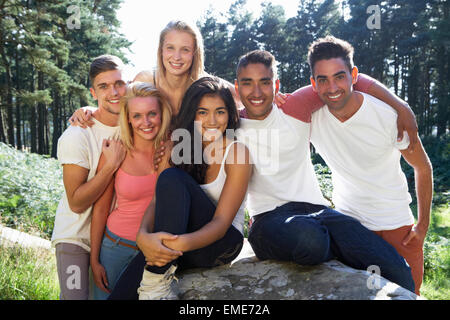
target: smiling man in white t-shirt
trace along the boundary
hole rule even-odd
[[[89,74],[92,86],[90,90],[94,98],[98,103],[98,109],[92,114],[94,125],[86,129],[79,127],[71,126],[65,130],[58,141],[57,157],[63,166],[63,178],[65,190],[57,209],[52,237],[52,244],[56,250],[57,268],[61,291],[60,298],[66,300],[87,300],[89,296],[89,276],[90,232],[91,212],[93,204],[103,193],[123,160],[126,154],[121,142],[114,140],[118,135],[119,128],[118,123],[120,109],[119,100],[124,94],[126,90],[126,84],[122,78],[123,63],[117,56],[103,55],[92,61]],[[106,159],[106,165],[97,172],[98,162],[102,151]]]
[[[253,223],[250,228],[248,239],[257,257],[262,260],[271,259],[290,261],[303,265],[315,265],[335,258],[354,268],[367,270],[370,265],[378,265],[382,276],[412,291],[414,286],[409,267],[395,249],[384,240],[365,227],[357,220],[327,207],[327,201],[323,198],[311,161],[309,146],[309,138],[311,127],[309,112],[298,112],[305,105],[292,108],[277,108],[274,104],[274,97],[280,86],[276,75],[275,58],[267,51],[255,50],[241,57],[237,68],[236,91],[245,108],[245,118],[241,118],[241,126],[236,133],[237,139],[246,144],[251,156],[254,167],[248,188],[247,208]]]
[[[337,210],[358,220],[369,229],[374,231],[393,246],[406,260],[410,266],[415,284],[415,292],[419,294],[423,273],[423,243],[428,229],[433,189],[432,167],[421,143],[411,152],[406,152],[409,142],[407,134],[402,141],[397,141],[397,114],[388,105],[372,96],[352,90],[358,75],[358,70],[353,64],[353,48],[348,42],[329,36],[311,43],[308,56],[312,74],[311,81],[314,89],[326,106],[312,114],[311,141],[332,171],[333,191],[333,201]],[[405,175],[401,170],[400,161],[401,155],[414,168],[418,208],[418,222],[414,225],[414,218],[409,207],[411,200]]]

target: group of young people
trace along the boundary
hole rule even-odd
[[[212,267],[229,263],[237,257],[243,245],[244,209],[248,210],[251,223],[248,240],[258,258],[290,261],[312,266],[335,258],[358,270],[378,265],[382,276],[418,294],[423,276],[423,242],[428,228],[432,194],[432,167],[418,137],[414,115],[407,105],[374,79],[359,73],[353,63],[353,48],[345,41],[329,36],[311,44],[308,55],[312,85],[287,95],[280,93],[275,58],[268,51],[258,50],[247,53],[238,61],[235,85],[204,72],[202,38],[197,28],[182,21],[171,21],[161,33],[156,70],[139,73],[132,83],[126,84],[122,74],[123,63],[116,56],[104,55],[93,60],[90,68],[91,92],[99,107],[92,112],[76,111],[80,124],[67,129],[58,141],[58,158],[63,166],[65,192],[57,210],[52,241],[56,249],[57,266],[62,299],[175,299],[179,297],[174,280],[176,270],[198,267]],[[334,210],[323,197],[311,162],[310,141],[332,170]],[[414,223],[406,179],[400,167],[400,155],[414,168],[418,203],[418,222]]]

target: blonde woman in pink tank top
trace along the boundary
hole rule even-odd
[[[127,155],[104,193],[94,204],[91,225],[91,266],[95,282],[94,291],[94,299],[106,299],[113,288],[121,272],[139,251],[136,245],[136,236],[144,213],[153,198],[158,173],[153,166],[153,156],[155,148],[162,141],[166,140],[172,115],[170,106],[160,91],[150,84],[141,82],[134,82],[128,87],[125,96],[121,99],[120,124],[121,139],[127,150]],[[105,165],[103,154],[99,161],[98,171]]]

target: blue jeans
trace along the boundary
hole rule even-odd
[[[271,259],[295,262],[302,265],[316,265],[332,259],[336,259],[353,268],[365,270],[372,265],[378,266],[381,271],[381,276],[409,290],[414,292],[414,284],[409,266],[393,247],[380,237],[366,228],[357,220],[324,206],[298,202],[291,202],[256,216],[249,232],[249,241],[257,257],[262,260]]]
[[[113,233],[108,228],[104,231],[116,241],[113,241],[105,236],[103,238],[99,258],[99,260],[105,269],[107,279],[109,284],[108,289],[113,290],[119,277],[128,264],[131,262],[140,251],[122,245],[118,243],[119,240],[130,245],[136,246],[136,242],[122,238]],[[105,300],[108,298],[109,294],[103,291],[94,283],[93,289],[93,298],[96,300]]]
[[[173,234],[183,234],[197,231],[212,220],[216,209],[214,204],[192,177],[181,169],[170,168],[163,171],[158,178],[155,194],[157,200],[155,210],[154,232],[164,231]],[[237,257],[243,245],[243,236],[234,226],[230,226],[223,238],[205,247],[184,253],[181,257],[162,267],[146,266],[145,258],[141,252],[130,263],[120,278],[109,298],[110,300],[121,299],[137,299],[137,290],[141,281],[144,267],[151,272],[163,274],[174,262],[178,265],[178,270],[199,267],[212,267],[229,263]]]

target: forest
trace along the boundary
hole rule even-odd
[[[450,93],[450,37],[449,0],[393,0],[299,1],[297,15],[287,19],[283,7],[264,2],[259,17],[245,9],[246,0],[236,0],[226,12],[217,12],[212,8],[201,15],[197,23],[204,38],[206,71],[233,82],[237,60],[244,52],[259,48],[272,52],[278,60],[279,75],[283,92],[291,92],[309,83],[310,71],[306,59],[308,45],[315,39],[330,34],[348,40],[355,48],[355,63],[361,72],[368,74],[382,82],[408,103],[415,112],[421,138],[448,136]],[[124,52],[130,48],[131,43],[120,32],[120,23],[116,14],[122,1],[87,0],[81,1],[0,0],[0,140],[18,149],[55,157],[57,140],[67,126],[67,119],[77,107],[94,104],[89,93],[88,69],[90,61],[99,54],[108,53],[117,55],[127,62]]]
[[[253,49],[264,49],[273,53],[277,59],[282,92],[288,93],[309,84],[310,71],[306,59],[308,45],[316,39],[329,34],[347,40],[356,48],[354,60],[360,71],[379,80],[410,105],[416,116],[422,141],[433,165],[434,185],[433,205],[430,226],[424,246],[424,277],[423,296],[429,299],[450,300],[450,139],[450,25],[448,0],[321,0],[298,0],[297,13],[286,13],[282,7],[265,0],[261,6],[261,13],[256,15],[246,9],[246,0],[235,0],[226,12],[218,12],[212,8],[199,14],[197,24],[204,38],[206,71],[234,82],[236,64],[241,55]],[[88,73],[90,62],[97,56],[107,53],[119,56],[128,64],[126,56],[132,44],[120,31],[120,23],[117,14],[123,0],[0,0],[0,224],[49,239],[52,232],[56,207],[63,191],[61,166],[55,158],[58,138],[67,127],[69,117],[79,106],[96,105],[90,94]],[[59,289],[54,258],[40,252],[29,254],[22,249],[7,250],[2,247],[0,251],[0,299],[58,299]],[[321,165],[319,155],[312,153],[314,165],[324,195],[331,197],[332,187],[329,168]],[[402,165],[414,198],[414,170],[403,161]],[[414,199],[411,207],[416,215],[417,203]],[[33,274],[33,281],[29,281],[29,274]]]

